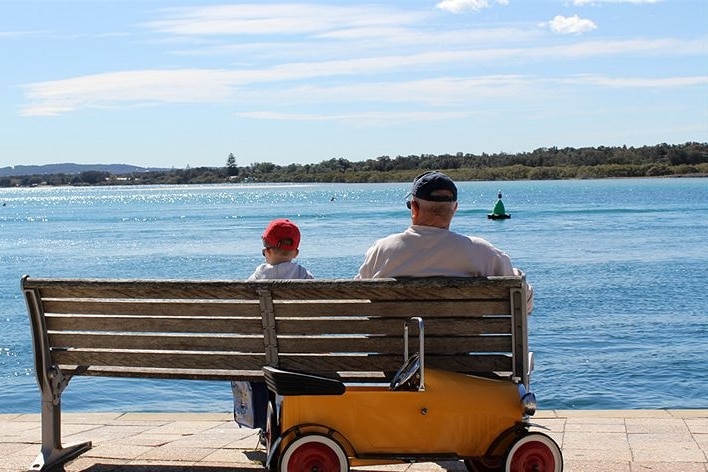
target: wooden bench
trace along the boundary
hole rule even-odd
[[[41,393],[42,449],[31,469],[44,470],[65,463],[91,448],[90,442],[68,446],[61,445],[61,394],[74,375],[212,380],[262,380],[264,365],[340,379],[346,382],[388,382],[404,360],[403,323],[413,316],[425,319],[425,365],[482,376],[494,376],[525,384],[528,389],[530,365],[526,321],[528,288],[523,277],[387,279],[369,280],[326,280],[250,281],[62,279],[24,277],[21,283],[30,316],[35,358],[35,369]]]

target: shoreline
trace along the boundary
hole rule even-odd
[[[401,179],[391,179],[372,182],[360,182],[356,181],[346,182],[308,180],[288,181],[272,181],[264,180],[244,182],[240,181],[200,182],[166,183],[145,183],[135,182],[115,183],[117,182],[90,184],[65,184],[55,185],[44,182],[38,184],[6,186],[0,186],[0,189],[37,188],[83,188],[98,187],[102,188],[125,187],[156,186],[178,186],[219,185],[249,187],[258,186],[275,186],[280,185],[289,186],[293,185],[332,184],[374,184],[409,183],[411,180]],[[534,179],[454,179],[458,182],[497,182],[501,183],[509,182],[546,181],[581,181],[604,180],[616,180],[659,179],[684,178],[688,179],[708,177],[708,173],[698,172],[700,173],[691,173],[664,175],[646,176],[597,176],[589,177]],[[21,179],[32,176],[13,176],[12,179]],[[442,169],[448,173],[454,175],[454,170]]]

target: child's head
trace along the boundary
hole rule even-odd
[[[300,232],[297,226],[287,219],[277,219],[270,222],[262,235],[263,247],[263,255],[269,263],[274,263],[287,261],[296,257],[299,251],[298,249],[300,241]]]

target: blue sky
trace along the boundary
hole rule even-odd
[[[522,152],[544,147],[631,146],[708,142],[708,0],[409,0],[372,3],[343,1],[245,2],[158,0],[116,0],[72,1],[0,0],[0,166],[59,163],[118,163],[163,167],[223,166],[230,152],[241,166],[257,162],[312,164],[335,157],[358,161],[386,155]]]

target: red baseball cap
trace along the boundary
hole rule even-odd
[[[265,247],[271,247],[280,248],[286,250],[298,250],[300,239],[300,232],[297,226],[288,219],[277,219],[270,222],[262,235],[263,242]]]

